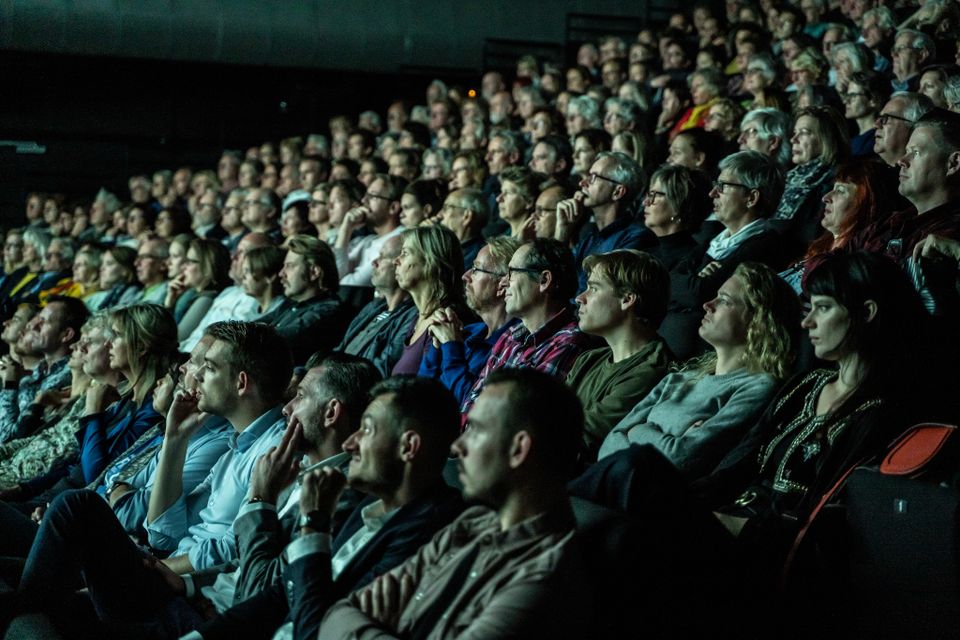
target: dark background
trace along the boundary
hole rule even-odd
[[[531,2],[498,0],[470,3],[435,0],[411,2],[349,2],[238,0],[81,0],[11,0],[0,5],[0,63],[5,81],[0,113],[0,225],[20,224],[28,191],[56,191],[88,202],[102,185],[126,199],[126,178],[135,173],[186,165],[213,169],[222,148],[244,149],[263,140],[325,132],[330,115],[373,109],[383,114],[390,100],[399,96],[420,103],[431,78],[478,89],[483,69],[512,70],[516,58],[526,53],[565,65],[572,61],[579,43],[616,32],[632,40],[642,25],[663,21],[670,7],[619,0]]]

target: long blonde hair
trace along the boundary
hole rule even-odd
[[[128,351],[127,356],[131,374],[131,378],[122,389],[123,393],[131,392],[137,405],[142,404],[147,395],[151,392],[159,379],[168,372],[176,360],[178,351],[177,326],[169,310],[159,305],[142,303],[114,309],[109,314],[109,321],[126,343]]]

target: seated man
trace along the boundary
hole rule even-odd
[[[434,323],[428,328],[435,344],[429,347],[421,363],[419,376],[437,378],[448,387],[462,404],[489,356],[490,351],[504,333],[517,323],[506,313],[505,304],[499,284],[513,254],[520,245],[520,240],[511,237],[497,236],[485,245],[463,275],[466,303],[482,320],[465,326],[452,308],[440,309],[434,315]]]
[[[305,476],[299,500],[299,537],[284,550],[283,579],[260,594],[231,609],[189,638],[269,637],[291,609],[288,625],[292,623],[295,637],[316,637],[316,629],[330,604],[408,558],[463,510],[460,498],[443,480],[442,471],[459,424],[458,407],[450,393],[435,381],[409,377],[394,377],[374,386],[359,428],[342,446],[351,457],[348,475],[350,486],[371,495],[356,508],[335,536],[331,536],[331,519],[345,477],[330,466]],[[291,416],[308,420],[321,420],[320,412],[303,410],[312,403],[308,398]],[[262,513],[270,507],[246,507],[238,521],[238,531],[248,513]]]
[[[408,182],[400,178],[378,173],[367,189],[361,205],[347,212],[342,221],[334,248],[341,284],[346,286],[371,287],[372,264],[384,242],[403,231],[399,221],[401,206],[401,197]],[[368,235],[354,237],[354,233],[364,227],[369,231]]]
[[[606,347],[583,353],[577,360],[566,381],[574,390],[585,408],[585,441],[591,461],[596,458],[596,452],[606,435],[665,375],[672,356],[665,343],[656,332],[665,314],[669,297],[669,274],[657,260],[648,254],[633,250],[618,250],[608,253],[588,256],[583,265],[588,275],[587,287],[578,297],[580,331],[602,337],[607,343]]]
[[[287,241],[287,251],[280,277],[286,302],[274,311],[261,317],[259,321],[274,327],[287,343],[292,353],[295,364],[303,364],[314,352],[328,352],[341,338],[346,322],[337,293],[340,285],[334,256],[328,245],[319,239],[304,235],[298,235]]]
[[[261,455],[279,442],[284,425],[279,402],[293,369],[282,339],[267,325],[225,321],[207,329],[214,340],[204,356],[204,365],[197,375],[198,391],[178,393],[167,415],[167,425],[145,524],[150,547],[176,549],[162,563],[175,573],[187,573],[234,560],[238,556],[232,524],[247,493],[253,466]],[[8,615],[25,610],[49,608],[52,613],[79,584],[81,572],[101,621],[123,624],[148,620],[169,624],[167,604],[177,595],[160,561],[133,544],[105,502],[94,492],[84,490],[63,492],[49,505],[29,555],[18,589],[3,612]],[[227,418],[236,431],[229,448],[213,468],[207,479],[187,495],[183,495],[183,472],[185,456],[192,437],[202,423],[200,411]]]
[[[465,420],[489,373],[500,369],[526,367],[538,369],[565,379],[575,360],[588,345],[588,337],[577,328],[577,322],[569,302],[576,292],[577,276],[570,250],[557,240],[538,239],[521,246],[512,256],[499,286],[507,288],[504,294],[506,314],[520,319],[520,323],[503,334],[494,346],[488,359],[460,408]]]
[[[143,287],[137,302],[142,302],[156,304],[164,304],[167,292],[167,265],[169,245],[166,239],[160,238],[152,238],[142,242],[138,250],[135,265],[137,279]]]
[[[404,563],[334,605],[321,624],[319,638],[332,640],[367,635],[379,637],[483,638],[516,637],[588,637],[583,622],[589,615],[584,606],[583,581],[568,573],[569,561],[575,562],[574,519],[565,484],[575,465],[582,437],[583,411],[575,395],[559,380],[542,372],[525,369],[493,372],[470,413],[468,430],[453,444],[452,452],[457,455],[464,496],[488,506],[469,509]]]
[[[371,281],[377,296],[361,309],[348,327],[337,350],[371,360],[383,376],[387,376],[403,353],[406,339],[417,316],[417,310],[408,292],[400,288],[396,279],[396,260],[402,248],[402,241],[399,234],[391,237],[382,245],[378,258],[374,260]]]
[[[21,417],[36,399],[39,392],[50,389],[59,389],[70,385],[70,371],[67,365],[69,359],[70,345],[80,337],[80,331],[89,314],[83,302],[75,298],[51,296],[43,310],[33,317],[25,329],[24,339],[29,341],[32,352],[40,355],[42,359],[31,374],[25,376],[23,369],[11,358],[5,358],[0,364],[0,374],[3,380],[3,388],[0,392],[0,443],[12,438],[17,432]]]

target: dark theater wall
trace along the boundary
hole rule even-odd
[[[330,114],[372,108],[382,112],[393,96],[421,101],[426,84],[434,77],[466,86],[476,86],[482,68],[501,65],[525,51],[566,64],[580,41],[617,30],[631,37],[643,23],[664,18],[649,4],[617,0],[563,1],[385,1],[127,0],[9,0],[0,4],[0,61],[6,78],[0,107],[0,225],[16,224],[22,215],[23,198],[29,190],[54,190],[88,198],[101,185],[125,196],[125,177],[132,173],[186,164],[214,167],[219,148],[243,148],[268,138],[324,131]]]

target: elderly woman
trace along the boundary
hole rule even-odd
[[[778,87],[778,72],[776,62],[767,54],[761,53],[751,57],[744,74],[743,91],[754,98],[747,107],[748,110],[766,107],[774,108],[784,111],[789,111],[790,106],[788,98]]]
[[[710,109],[720,97],[724,83],[719,71],[714,68],[707,68],[694,71],[688,77],[688,82],[692,104],[683,114],[672,128],[670,134],[671,139],[682,131],[693,128],[700,128],[704,126],[707,115]]]
[[[831,65],[831,71],[836,73],[832,83],[839,94],[843,95],[848,89],[848,85],[853,74],[872,69],[872,55],[865,45],[849,42],[842,42],[833,46],[829,54]]]
[[[652,176],[649,187],[644,197],[643,222],[657,237],[658,244],[648,250],[670,271],[700,245],[693,236],[713,209],[713,203],[710,194],[712,187],[710,180],[703,172],[676,165],[662,165]]]
[[[662,323],[660,332],[674,353],[683,360],[701,353],[704,347],[697,336],[702,306],[732,274],[738,265],[745,261],[758,261],[778,269],[785,266],[780,234],[775,230],[768,219],[775,209],[783,188],[783,173],[770,158],[758,152],[746,151],[727,156],[720,164],[720,174],[711,193],[715,218],[725,227],[705,246],[691,253],[671,270],[671,298],[666,319]]]
[[[534,173],[526,167],[510,167],[501,171],[500,178],[502,187],[500,193],[497,197],[500,218],[510,225],[509,236],[523,240],[526,236],[532,236],[533,229],[535,204],[539,193],[538,185],[539,181]]]
[[[600,112],[600,105],[591,97],[584,95],[570,99],[567,106],[566,117],[566,126],[568,135],[574,140],[577,135],[584,130],[594,128],[602,128],[602,120]]]
[[[418,316],[406,339],[403,354],[392,370],[392,375],[403,374],[416,375],[420,368],[423,357],[432,340],[429,329],[434,320],[433,315],[440,308],[451,308],[460,319],[473,318],[465,305],[462,276],[464,268],[460,241],[451,231],[440,225],[435,225],[405,230],[402,235],[402,249],[395,261],[397,285],[409,293],[418,311]]]
[[[212,305],[213,300],[230,282],[229,272],[231,258],[226,248],[218,241],[194,238],[190,243],[180,274],[169,282],[167,294],[164,304],[172,313],[177,324],[179,340],[184,340],[189,337]]]
[[[730,146],[735,144],[740,134],[740,123],[745,113],[741,106],[728,98],[720,98],[711,106],[704,123],[704,129],[708,131],[715,131],[721,134]]]
[[[829,63],[820,52],[812,47],[808,47],[799,53],[789,64],[788,68],[790,72],[792,84],[787,90],[797,91],[811,85],[822,85],[826,82]]]
[[[783,230],[798,252],[808,245],[818,233],[823,196],[831,185],[837,166],[849,156],[849,142],[846,124],[837,112],[829,107],[811,107],[798,111],[791,140],[794,168],[787,173],[783,196],[773,217],[778,228]]]

